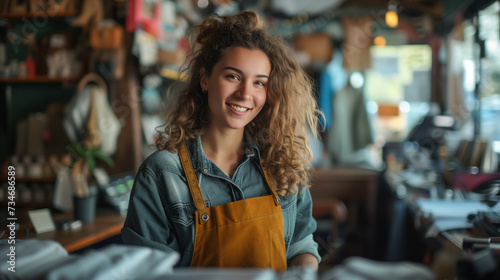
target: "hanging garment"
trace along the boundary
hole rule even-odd
[[[318,104],[324,115],[326,119],[320,118],[321,123],[328,131],[332,117],[332,106],[335,94],[345,87],[347,83],[348,77],[346,70],[342,67],[343,59],[342,51],[339,47],[334,52],[333,58],[321,73],[319,85],[319,97]]]
[[[195,243],[191,267],[240,267],[271,268],[278,271],[283,271],[287,268],[283,221],[281,206],[281,201],[274,188],[274,184],[266,170],[263,171],[271,195],[243,199],[225,204],[207,208],[184,141],[179,148],[179,155],[188,183],[191,195],[197,210],[195,214]]]
[[[78,91],[65,108],[65,116],[63,122],[64,129],[68,137],[72,143],[77,143],[84,140],[88,141],[89,136],[93,137],[92,144],[94,148],[97,144],[102,153],[109,155],[114,154],[117,148],[117,142],[121,129],[121,123],[115,114],[108,100],[107,93],[105,85],[99,85],[87,84],[87,81],[82,78],[84,83],[80,86]]]
[[[349,161],[351,156],[357,151],[365,147],[369,144],[373,143],[373,139],[371,127],[362,92],[361,90],[354,88],[349,84],[334,96],[333,113],[330,130],[328,131],[327,148],[333,156],[336,162],[340,163]]]

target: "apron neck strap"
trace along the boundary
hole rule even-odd
[[[193,199],[196,208],[200,213],[199,217],[203,217],[207,215],[207,210],[205,202],[192,164],[187,148],[186,144],[183,140],[178,148],[180,160],[187,180],[191,195]],[[201,224],[207,221],[201,218],[200,219]]]
[[[270,191],[272,195],[276,205],[281,205],[281,200],[279,196],[277,194],[275,185],[273,180],[268,171],[263,165],[264,160],[261,160],[261,165],[264,175],[268,188]]]
[[[196,208],[200,213],[199,217],[203,217],[208,212],[206,206],[201,189],[194,170],[187,148],[186,144],[183,140],[178,148],[180,160],[187,180],[191,195],[193,199]],[[276,205],[281,205],[281,200],[276,191],[274,181],[267,170],[262,165],[263,159],[261,165],[267,185],[267,186],[271,193],[274,201]],[[206,222],[205,220],[201,219],[201,223]]]

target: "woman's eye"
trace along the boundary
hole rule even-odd
[[[227,77],[234,80],[239,80],[239,77],[235,75],[231,74],[229,74],[225,77]]]
[[[256,81],[256,85],[257,84],[261,86],[265,86],[266,84],[264,82],[260,81]]]

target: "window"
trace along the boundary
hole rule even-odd
[[[376,143],[380,146],[389,141],[402,141],[411,129],[421,117],[429,112],[430,106],[432,51],[429,45],[396,45],[392,46],[372,46],[370,50],[372,61],[372,67],[366,73],[365,95],[368,102],[368,111],[372,117]]]
[[[464,124],[461,133],[462,137],[471,139],[475,132],[477,137],[492,141],[494,151],[500,154],[500,127],[498,123],[500,116],[500,53],[499,22],[500,5],[497,1],[478,13],[479,30],[479,39],[484,41],[484,56],[480,58],[480,45],[475,41],[476,28],[473,23],[473,19],[466,20],[460,25],[448,36],[450,64],[448,77],[449,81],[448,98],[448,106],[451,112],[458,116]],[[479,96],[480,102],[476,102],[475,94],[476,80],[479,84]],[[474,111],[479,112],[479,120],[474,124]]]

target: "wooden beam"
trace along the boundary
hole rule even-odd
[[[432,5],[430,2],[426,1],[406,0],[404,0],[399,3],[401,3],[402,11],[404,14],[404,9],[412,9],[417,10],[425,14],[428,14],[434,17],[434,18],[441,19],[444,17],[444,6],[442,2],[440,1],[432,1]]]
[[[438,19],[442,19],[444,15],[444,6],[442,1],[415,0],[414,0],[400,0],[400,5],[399,6],[400,12],[404,14],[405,10],[408,11],[414,10],[422,13],[431,15],[433,17]],[[386,10],[388,5],[389,0],[346,0],[343,4],[339,6],[339,9],[346,8],[358,8],[362,10],[371,9],[377,9]]]

